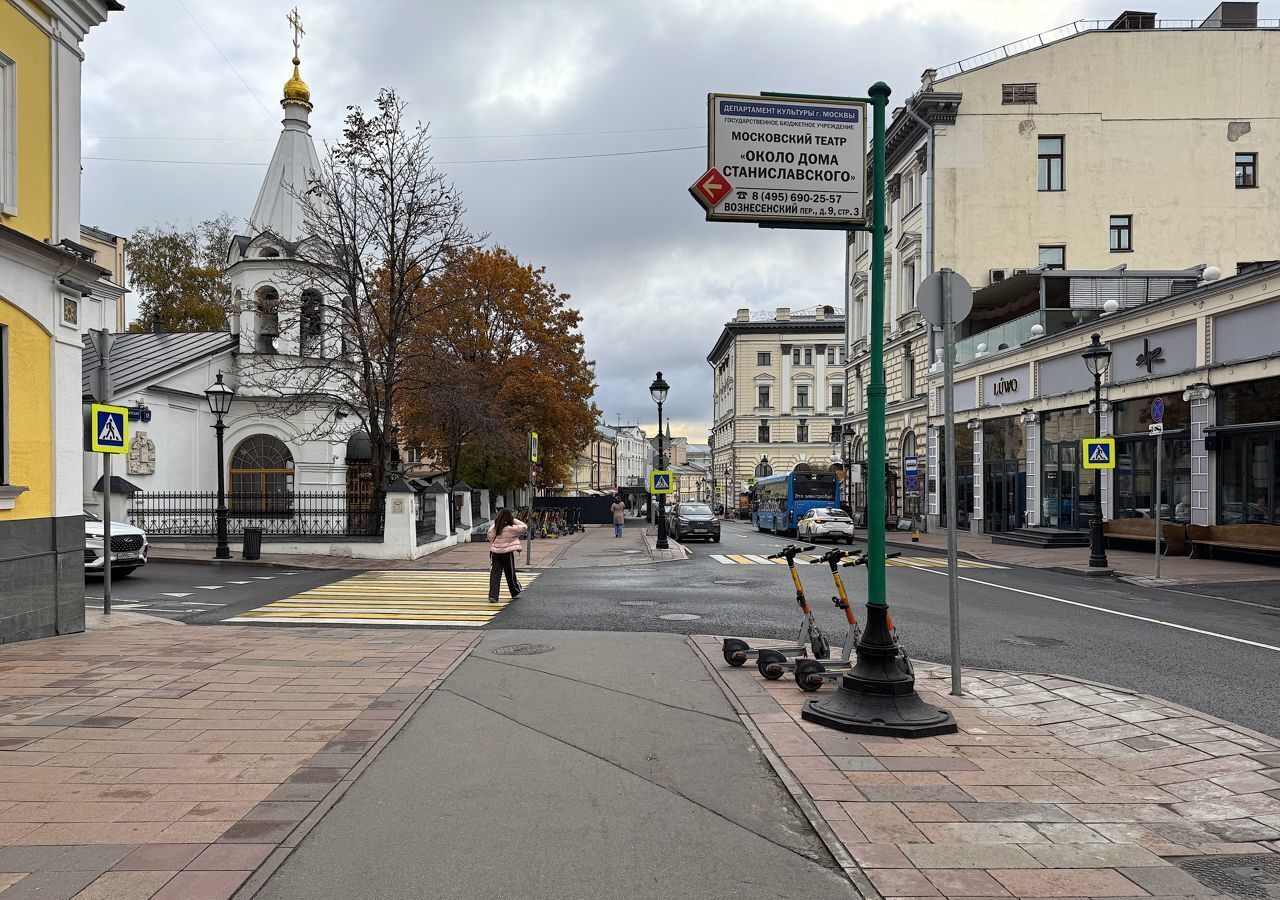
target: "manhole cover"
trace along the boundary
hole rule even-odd
[[[1205,885],[1221,893],[1243,900],[1280,900],[1280,855],[1274,854],[1255,855],[1190,857],[1175,860],[1176,864],[1188,872]]]
[[[1062,646],[1065,642],[1060,640],[1044,637],[1032,636],[1024,636],[1014,635],[1014,636],[1000,639],[1001,644],[1002,643],[1043,648]]]
[[[508,656],[528,656],[541,654],[553,651],[554,647],[550,645],[540,644],[522,643],[498,647],[490,651],[493,655]]]
[[[638,607],[653,607],[657,605],[656,601],[620,601],[619,605]]]
[[[700,616],[692,614],[678,613],[659,615],[660,619],[672,621],[688,621],[697,620],[701,618]]]

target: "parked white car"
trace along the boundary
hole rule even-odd
[[[843,540],[851,544],[854,537],[854,525],[849,515],[839,508],[826,508],[820,507],[811,509],[804,514],[797,524],[797,536],[799,540],[815,542],[826,539],[839,541]]]
[[[145,532],[137,527],[113,521],[111,527],[112,577],[125,577],[148,561],[149,545]],[[86,574],[103,573],[105,559],[103,540],[103,524],[101,518],[85,509],[85,550],[84,561]]]

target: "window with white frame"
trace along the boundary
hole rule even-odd
[[[837,411],[843,408],[844,404],[844,386],[841,384],[833,384],[830,389],[831,391],[831,407]]]
[[[770,406],[770,386],[762,385],[757,388],[758,393],[757,398],[757,407],[762,408],[766,408]]]
[[[827,359],[826,360],[828,365],[834,365],[836,362],[836,347],[833,345],[827,347],[826,354]]]
[[[902,288],[902,310],[907,311],[915,308],[916,280],[916,264],[914,260],[905,264],[903,271]]]
[[[13,60],[0,52],[0,212],[9,215],[17,215],[17,122],[16,65]]]
[[[803,350],[804,358],[803,364],[810,367],[813,363],[813,351],[811,347],[808,347]]]
[[[796,385],[796,404],[798,408],[806,408],[810,407],[810,389],[808,385]]]

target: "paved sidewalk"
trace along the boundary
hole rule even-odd
[[[95,615],[92,632],[0,647],[0,900],[226,900],[265,861],[287,855],[301,833],[333,803],[476,639],[476,634],[448,631],[178,626],[135,614]]]
[[[1172,863],[1180,857],[1280,853],[1280,742],[1152,698],[1073,679],[966,670],[964,698],[949,697],[949,669],[917,662],[917,690],[926,701],[953,709],[960,733],[912,740],[846,734],[800,720],[800,709],[809,698],[788,678],[768,683],[752,667],[728,668],[721,659],[719,638],[699,637],[695,641],[732,696],[838,858],[861,868],[882,897],[1008,898],[1199,897],[1218,893]]]

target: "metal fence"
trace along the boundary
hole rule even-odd
[[[350,496],[344,491],[329,492],[229,492],[227,496],[229,534],[236,536],[248,528],[261,528],[265,537],[381,537],[383,533],[383,507],[366,496]],[[213,492],[138,492],[131,495],[129,522],[152,536],[183,536],[212,538],[216,533],[217,494]]]
[[[436,521],[436,508],[435,495],[420,491],[415,494],[416,512],[415,524],[417,536],[420,541],[437,534]]]

